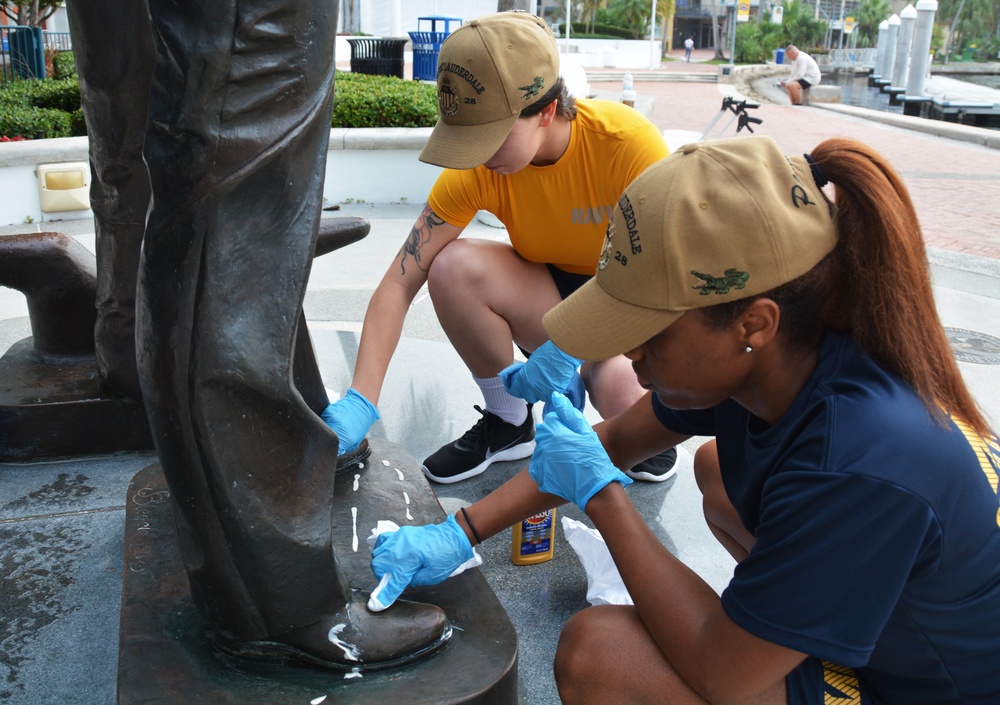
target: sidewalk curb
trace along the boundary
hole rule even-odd
[[[819,108],[857,117],[867,120],[942,137],[974,143],[993,149],[1000,149],[1000,131],[937,120],[877,111],[848,105],[828,103],[816,103],[809,107]]]

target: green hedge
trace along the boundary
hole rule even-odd
[[[77,76],[77,72],[74,53],[70,51],[64,51],[54,55],[52,61],[55,78],[67,78]]]
[[[423,82],[404,80],[389,76],[375,76],[338,71],[336,75],[334,107],[331,123],[332,127],[426,127],[435,125],[438,110],[435,85]],[[77,136],[86,135],[86,126],[80,106],[79,78],[73,75],[64,79],[18,80],[0,85],[0,135],[32,139]]]
[[[10,137],[21,136],[31,139],[79,136],[87,133],[83,124],[78,80],[74,78],[61,79],[19,80],[8,83],[0,91],[0,134]]]
[[[621,38],[630,40],[635,39],[635,33],[630,29],[617,26],[598,23],[595,23],[591,31],[586,23],[578,22],[573,22],[572,27],[571,38],[575,37],[584,38]],[[562,37],[565,37],[565,22],[561,22],[559,26]]]
[[[431,127],[436,123],[438,112],[436,86],[425,82],[399,79],[393,76],[379,76],[337,71],[335,79],[334,109],[331,123],[333,127]]]

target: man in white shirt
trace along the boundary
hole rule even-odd
[[[819,84],[821,80],[821,74],[818,64],[810,55],[801,51],[794,45],[788,45],[786,49],[786,55],[793,65],[792,75],[778,84],[787,91],[792,105],[800,105],[802,101],[802,94],[803,90]]]
[[[693,38],[689,36],[685,40],[684,44],[685,50],[685,58],[686,62],[690,62],[692,51],[694,47],[694,43]]]

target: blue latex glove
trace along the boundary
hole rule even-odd
[[[352,388],[348,390],[344,398],[332,404],[328,405],[321,415],[322,420],[337,433],[340,443],[338,451],[338,456],[354,450],[361,444],[371,427],[380,417],[378,410],[362,395]]]
[[[458,525],[453,516],[449,516],[443,523],[420,526],[405,526],[396,531],[379,535],[374,546],[371,567],[374,574],[381,581],[378,589],[371,594],[384,607],[390,606],[409,585],[432,585],[441,582],[449,577],[466,562],[474,558],[474,551],[465,533]]]
[[[551,341],[547,341],[532,353],[526,363],[515,363],[499,373],[502,382],[508,392],[530,403],[547,400],[553,392],[565,393],[572,388],[571,398],[578,408],[582,408],[585,396],[581,400],[579,392],[583,385],[577,371],[582,361],[563,352]]]
[[[613,465],[596,433],[579,410],[574,408],[564,395],[554,392],[542,423],[536,430],[536,445],[529,467],[529,474],[538,484],[541,491],[559,496],[574,502],[584,511],[587,503],[592,496],[612,482],[617,481],[626,486],[633,481]]]
[[[586,389],[584,381],[579,372],[575,372],[568,388],[563,393],[577,410],[583,411],[586,401]],[[550,409],[550,401],[546,401],[543,413],[547,413]]]

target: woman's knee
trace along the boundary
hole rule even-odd
[[[589,682],[604,665],[599,650],[598,645],[607,644],[608,632],[602,627],[601,610],[590,608],[574,614],[566,623],[560,636],[553,666],[556,683],[563,702],[582,702],[581,698],[573,694],[586,693],[589,689]]]
[[[428,289],[432,297],[443,293],[447,293],[458,287],[465,288],[474,284],[487,274],[482,257],[478,256],[476,249],[469,242],[459,239],[448,244],[435,256],[428,271]]]
[[[623,412],[632,406],[645,394],[645,390],[640,386],[629,361],[623,356],[619,356],[598,362],[587,362],[582,365],[580,371],[593,405],[605,419]]]
[[[718,456],[716,441],[710,440],[699,447],[694,455],[693,466],[696,483],[703,496],[721,483],[721,473]]]

